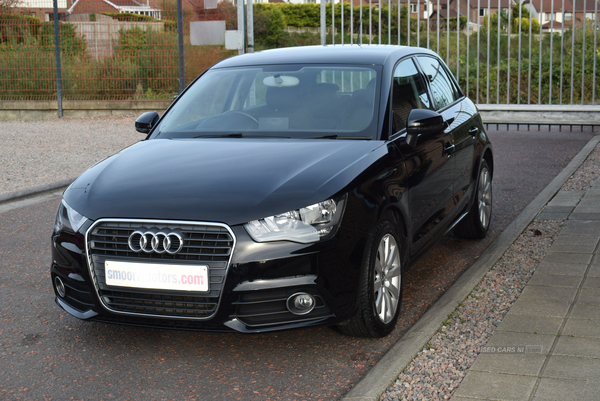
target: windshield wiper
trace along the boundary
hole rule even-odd
[[[230,132],[232,133],[220,134],[213,134],[199,135],[193,138],[291,138],[288,136],[264,135],[256,135],[242,134],[242,132]]]
[[[331,134],[327,135],[310,137],[305,137],[302,139],[333,139],[352,140],[372,140],[372,137],[368,136],[340,136],[336,134]]]
[[[226,137],[235,138],[242,138],[243,134],[240,132],[230,132],[232,133],[222,134],[212,134],[200,135],[193,137],[196,138],[200,138],[204,137],[211,138],[228,138]]]

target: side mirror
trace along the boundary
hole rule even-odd
[[[148,134],[156,124],[160,118],[159,114],[155,111],[146,112],[141,115],[136,119],[135,123],[135,127],[136,131],[144,134]]]
[[[445,128],[443,117],[438,113],[434,111],[426,109],[413,109],[409,114],[407,121],[407,129],[406,142],[412,147],[416,146],[418,137],[420,135],[427,135],[440,132]]]

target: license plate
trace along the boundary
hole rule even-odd
[[[105,263],[105,276],[106,284],[111,286],[184,291],[195,291],[208,292],[209,288],[208,281],[208,266],[204,265],[193,265],[159,264],[137,263],[114,261],[107,260]]]

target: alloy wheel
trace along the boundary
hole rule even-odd
[[[488,227],[490,221],[492,202],[492,189],[491,176],[489,171],[487,167],[483,167],[480,173],[478,188],[478,205],[479,217],[481,224],[484,229]]]
[[[400,251],[396,240],[392,235],[386,234],[381,239],[378,246],[377,255],[374,268],[374,299],[376,312],[381,322],[386,324],[393,320],[399,304],[401,283],[401,274]]]

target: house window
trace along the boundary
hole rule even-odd
[[[479,15],[480,17],[484,17],[487,13],[487,9],[485,8],[480,8],[479,11]]]
[[[586,13],[585,18],[588,20],[593,20],[597,19],[595,17],[595,13]]]
[[[565,13],[564,18],[565,21],[571,21],[572,19],[573,14],[571,13]]]
[[[410,4],[410,7],[411,13],[418,13],[418,4]]]
[[[556,13],[544,13],[545,15],[545,19],[548,21],[555,21],[556,19]]]

